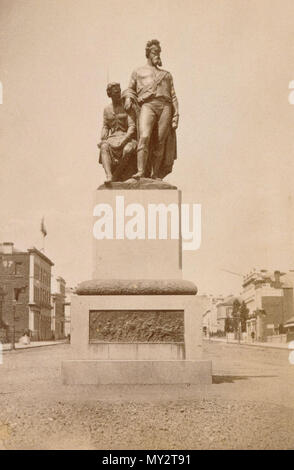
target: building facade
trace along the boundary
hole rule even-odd
[[[225,333],[226,327],[226,321],[228,318],[232,318],[233,307],[235,299],[240,301],[240,298],[232,295],[230,295],[219,301],[218,302],[216,306],[217,312],[217,317],[218,331]]]
[[[66,288],[66,284],[65,280],[61,277],[57,277],[53,282],[51,298],[51,303],[52,307],[51,314],[51,325],[52,335],[54,339],[63,339],[65,336],[65,308]]]
[[[32,339],[41,340],[48,340],[52,338],[51,325],[51,269],[54,263],[41,252],[35,248],[31,248],[26,251],[17,250],[12,242],[0,243],[0,286],[4,292],[1,304],[1,314],[2,330],[5,329],[10,341],[13,334],[16,341],[23,335],[24,331],[29,330]]]
[[[294,315],[293,289],[294,272],[282,273],[278,270],[273,272],[265,270],[256,271],[255,270],[244,277],[242,297],[249,311],[249,318],[247,321],[247,334],[248,338],[252,337],[258,341],[265,341],[269,337],[281,333],[284,323]]]
[[[70,287],[66,287],[65,292],[66,295],[65,300],[65,336],[67,337],[70,335],[71,331],[71,296],[74,292],[74,288]]]
[[[203,318],[203,332],[204,332],[206,336],[216,334],[220,330],[218,320],[218,311],[217,306],[220,302],[224,300],[222,297],[218,297],[210,296],[208,298],[209,303],[208,308],[204,313]]]

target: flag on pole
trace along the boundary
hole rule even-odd
[[[44,216],[41,221],[41,231],[44,237],[48,236],[47,235],[47,231],[44,223]]]

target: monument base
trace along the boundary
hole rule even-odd
[[[209,385],[212,383],[211,361],[198,360],[196,361],[183,360],[167,361],[150,361],[134,360],[128,361],[112,360],[108,361],[98,360],[70,360],[62,363],[62,371],[63,383],[69,385],[85,384],[90,385],[126,384],[131,385],[174,384]]]
[[[71,339],[72,359],[62,362],[62,379],[64,384],[93,384],[97,385],[116,384],[142,385],[147,384],[190,384],[204,386],[212,384],[212,368],[211,361],[202,360],[202,317],[207,308],[207,300],[205,296],[196,296],[197,288],[193,283],[181,280],[92,280],[80,284],[71,299]]]

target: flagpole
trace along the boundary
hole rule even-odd
[[[47,234],[47,230],[46,230],[44,221],[44,217],[42,217],[41,224],[41,231],[43,238],[42,242],[42,246],[41,250],[44,254],[45,252],[45,238]]]

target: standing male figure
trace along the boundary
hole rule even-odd
[[[175,130],[177,129],[179,116],[177,99],[174,88],[172,76],[169,72],[157,68],[162,65],[160,56],[161,50],[159,41],[155,39],[147,42],[146,49],[147,64],[138,68],[132,73],[129,86],[126,92],[125,108],[127,111],[131,109],[132,105],[137,109],[138,131],[139,139],[137,153],[137,172],[133,177],[137,179],[144,176],[150,176],[155,179],[161,179],[172,171],[173,162],[176,158],[176,139]]]

